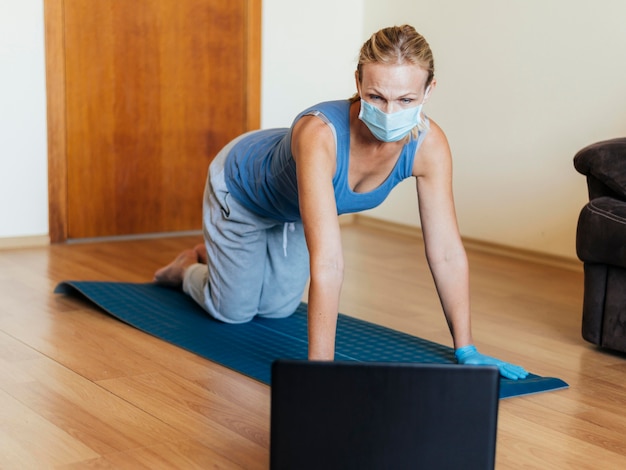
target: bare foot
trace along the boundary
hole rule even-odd
[[[194,249],[197,255],[198,262],[202,263],[203,264],[208,264],[208,256],[206,246],[203,244],[199,244],[194,247]]]
[[[186,269],[193,264],[198,263],[198,256],[195,250],[191,249],[188,249],[179,254],[170,264],[156,271],[154,278],[154,281],[158,284],[171,287],[181,287],[182,285],[184,274]]]

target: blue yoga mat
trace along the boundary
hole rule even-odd
[[[138,329],[267,384],[271,382],[271,363],[277,359],[307,359],[307,305],[302,303],[294,314],[284,319],[256,319],[248,323],[235,325],[221,323],[211,318],[190,298],[180,291],[152,284],[82,281],[66,281],[57,285],[55,293],[83,296],[112,316]],[[338,319],[336,342],[336,360],[381,362],[455,363],[453,349],[449,347],[341,314]],[[505,398],[567,388],[568,384],[559,379],[530,374],[526,380],[516,381],[501,378],[499,398]]]

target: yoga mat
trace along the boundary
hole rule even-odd
[[[235,325],[222,323],[213,319],[189,297],[180,291],[150,283],[142,284],[114,282],[66,281],[56,285],[55,293],[82,296],[112,316],[138,329],[267,384],[271,383],[271,363],[278,358],[307,359],[307,305],[302,303],[294,314],[284,319],[267,319],[257,318],[248,323]],[[338,319],[336,342],[336,360],[377,362],[455,363],[453,349],[449,347],[341,314]],[[559,379],[530,374],[526,380],[516,381],[501,378],[500,399],[567,388],[568,384]]]

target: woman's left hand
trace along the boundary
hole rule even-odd
[[[455,355],[459,364],[476,365],[493,365],[497,366],[502,376],[512,380],[524,379],[528,376],[528,372],[520,366],[510,364],[492,357],[479,353],[474,345],[468,345],[455,350]]]

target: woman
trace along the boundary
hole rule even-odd
[[[479,354],[473,344],[470,322],[468,263],[458,230],[452,192],[451,154],[445,135],[439,127],[421,113],[421,108],[435,88],[433,57],[429,45],[410,25],[379,30],[362,47],[356,74],[357,93],[352,99],[317,104],[298,115],[290,129],[261,130],[245,134],[229,144],[218,154],[210,166],[203,206],[205,244],[183,252],[170,264],[155,273],[155,282],[180,287],[215,318],[230,323],[247,322],[255,316],[278,318],[292,314],[299,304],[306,282],[310,278],[308,305],[309,360],[333,360],[339,299],[343,276],[343,259],[338,214],[361,211],[380,204],[399,181],[411,176],[416,178],[419,206],[427,258],[453,339],[457,359],[460,363],[497,365],[502,375],[511,379],[526,378],[525,369]]]

